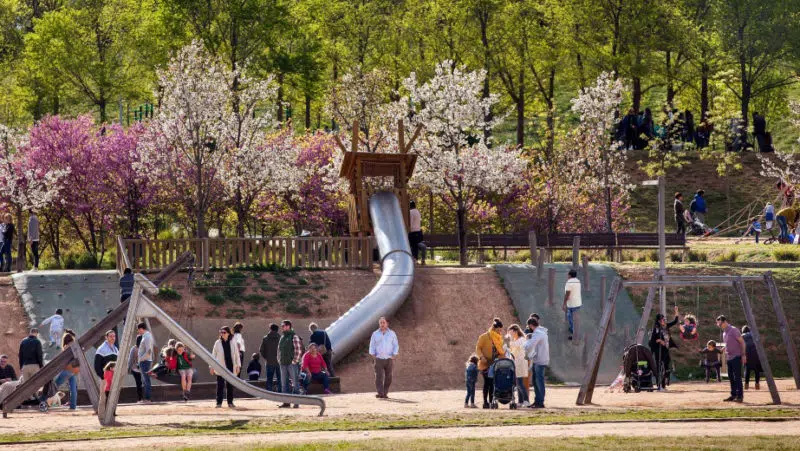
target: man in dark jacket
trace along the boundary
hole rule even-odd
[[[658,367],[656,370],[656,376],[659,391],[664,390],[670,376],[670,367],[671,361],[669,348],[677,348],[677,344],[670,337],[669,329],[679,323],[678,309],[675,305],[674,312],[675,316],[673,321],[667,323],[665,316],[660,313],[656,315],[655,324],[650,337],[649,346]]]
[[[334,377],[334,371],[332,363],[332,345],[329,337],[326,331],[319,329],[317,324],[312,322],[309,326],[309,330],[311,334],[309,342],[317,345],[318,349],[322,354],[324,360],[330,377]]]
[[[300,338],[293,329],[291,321],[287,320],[283,320],[281,325],[282,333],[278,346],[278,355],[282,384],[282,393],[299,393],[299,376],[300,364],[303,353],[303,345]],[[285,408],[290,406],[287,402],[279,406]],[[300,407],[295,403],[294,408]]]
[[[12,365],[8,363],[8,355],[0,355],[0,385],[1,385],[7,382],[16,381],[17,377]]]
[[[676,233],[678,237],[682,236],[686,234],[686,223],[684,218],[684,214],[685,208],[682,202],[682,193],[678,192],[675,193],[674,208],[675,217],[677,228]]]
[[[21,374],[25,380],[30,379],[43,365],[43,352],[41,343],[38,338],[38,328],[31,328],[29,332],[29,336],[22,340],[19,347],[19,358]]]
[[[261,356],[265,359],[266,365],[265,371],[266,377],[266,388],[268,391],[281,392],[281,380],[280,367],[278,357],[278,346],[280,338],[279,326],[273,323],[269,325],[270,331],[267,335],[263,337],[260,349]]]

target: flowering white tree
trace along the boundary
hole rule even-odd
[[[464,68],[454,67],[453,61],[444,61],[436,67],[434,76],[424,84],[420,84],[413,72],[402,84],[407,93],[407,97],[400,99],[398,104],[413,106],[411,125],[422,124],[425,128],[424,137],[416,147],[418,161],[414,183],[426,186],[441,197],[445,203],[456,215],[458,231],[461,265],[467,265],[466,229],[467,213],[484,193],[505,193],[520,181],[526,165],[517,148],[505,146],[492,146],[485,137],[490,130],[495,127],[500,119],[486,120],[492,107],[498,100],[496,96],[482,97],[483,83],[486,75],[484,71],[467,72]]]
[[[568,136],[572,146],[572,158],[569,164],[574,183],[582,183],[591,189],[603,192],[606,209],[606,222],[608,231],[613,232],[613,222],[612,207],[615,190],[630,190],[629,175],[626,167],[627,155],[622,147],[622,143],[613,139],[615,126],[617,122],[616,115],[621,104],[625,87],[621,80],[608,73],[603,72],[597,79],[594,86],[590,86],[581,90],[577,98],[572,99],[572,111],[579,115],[580,123]]]
[[[777,182],[782,182],[792,188],[800,184],[800,160],[795,152],[781,152],[777,151],[770,153],[759,153],[757,154],[761,164],[761,169],[760,174],[765,177],[774,178]],[[800,102],[789,102],[790,110],[792,114],[791,119],[791,123],[796,127],[800,127]],[[797,141],[800,142],[800,137]]]
[[[22,230],[23,214],[25,210],[39,211],[58,201],[60,192],[63,187],[62,181],[69,171],[65,169],[46,169],[38,168],[30,159],[25,151],[28,144],[28,134],[0,124],[0,198],[6,201],[14,208],[16,215],[16,221],[20,229],[17,234],[19,255],[25,255],[24,247],[25,235]],[[17,269],[22,269],[21,265],[24,259],[18,259]]]

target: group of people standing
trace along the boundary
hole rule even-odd
[[[708,146],[713,127],[706,117],[700,124],[696,126],[693,114],[688,110],[681,112],[676,109],[669,110],[665,108],[664,113],[665,121],[660,125],[656,125],[650,108],[646,108],[642,113],[631,107],[618,124],[615,137],[617,141],[622,142],[625,150],[637,150],[644,149],[653,138],[670,135],[682,143],[694,143],[699,149]]]

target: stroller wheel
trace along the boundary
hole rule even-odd
[[[510,405],[510,409],[512,410],[516,410],[517,408],[517,404],[515,403],[511,403]]]
[[[39,403],[39,411],[43,413],[47,412],[49,409],[49,407],[46,401],[43,401]]]
[[[498,403],[495,401],[494,400],[491,404],[491,409],[498,409]]]

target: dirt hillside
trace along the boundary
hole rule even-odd
[[[19,371],[18,364],[18,351],[20,341],[27,335],[28,319],[20,301],[16,290],[13,286],[10,277],[1,277],[0,283],[0,324],[0,354],[5,354],[10,357],[10,361],[17,372]]]

